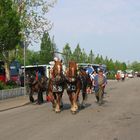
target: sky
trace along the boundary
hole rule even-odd
[[[128,63],[135,61],[140,61],[140,0],[58,0],[54,7],[50,10],[48,14],[48,18],[53,24],[53,28],[49,32],[52,37],[54,34],[54,40],[60,52],[64,47],[67,42],[71,47],[73,51],[79,42],[80,48],[84,48],[84,49],[88,55],[91,49],[95,55],[99,54],[104,57],[112,58],[114,61],[117,60]],[[38,50],[39,47],[35,46],[33,50]]]

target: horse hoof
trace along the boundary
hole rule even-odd
[[[62,111],[60,110],[55,110],[55,113],[60,113]]]
[[[55,108],[55,112],[58,113],[62,112],[61,111],[59,108]]]
[[[103,105],[101,104],[103,103],[99,101],[99,106]]]
[[[75,111],[71,111],[71,112],[74,116],[77,112]]]
[[[34,103],[36,101],[32,98],[29,99],[31,103]]]
[[[84,109],[85,107],[85,105],[81,105],[81,109]]]

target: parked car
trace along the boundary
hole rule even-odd
[[[140,77],[140,72],[138,72],[137,75],[137,77]]]
[[[135,76],[131,73],[128,73],[127,77],[128,75],[128,78],[133,78]]]

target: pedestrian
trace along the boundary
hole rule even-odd
[[[94,84],[93,82],[95,92],[95,96],[97,100],[97,101],[99,104],[100,106],[102,104],[103,96],[105,87],[107,83],[107,80],[103,73],[103,69],[100,68],[98,71],[98,73],[94,78]]]
[[[24,87],[24,73],[22,71],[22,74],[20,76],[20,81],[21,87]]]
[[[93,78],[91,76],[94,71],[94,67],[93,69],[92,65],[88,65],[87,69],[86,67],[86,73],[90,76],[91,80]]]
[[[92,92],[95,92],[94,79],[97,74],[97,71],[96,73],[95,69],[91,75],[92,86],[94,86],[92,88]]]
[[[116,80],[119,81],[121,77],[119,72],[118,71],[115,75]]]

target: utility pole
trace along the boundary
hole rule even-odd
[[[23,44],[23,48],[24,62],[24,95],[26,95],[26,48],[28,47],[28,43],[26,39],[27,37],[25,36],[29,33],[26,31],[26,28],[24,32],[23,30],[22,33],[24,37]],[[24,6],[26,2],[26,0],[16,0],[18,4],[18,11],[22,19],[22,14],[24,10]]]

